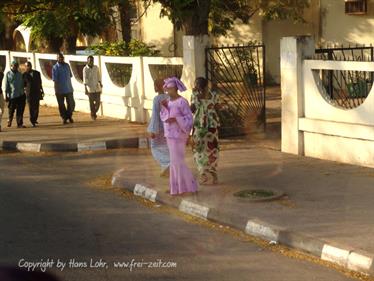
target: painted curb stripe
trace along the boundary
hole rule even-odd
[[[373,258],[369,257],[353,252],[351,252],[348,258],[348,263],[347,267],[351,270],[358,271],[369,271],[373,263]]]
[[[16,147],[18,151],[33,152],[40,152],[41,144],[35,143],[17,143]]]
[[[106,150],[106,143],[104,142],[97,142],[95,143],[78,143],[78,152],[83,151],[89,151],[89,150],[93,151],[102,150]]]
[[[111,185],[114,186],[116,185],[117,180],[116,176],[113,176],[111,181]]]
[[[106,141],[106,145],[107,149],[126,148],[138,148],[139,144],[139,138],[137,137],[135,138],[120,139],[108,140]]]
[[[138,184],[136,184],[134,190],[134,194],[138,196],[140,196],[153,202],[156,202],[157,191],[154,190],[146,187],[142,185]]]
[[[321,258],[323,260],[333,262],[345,267],[347,267],[348,258],[350,253],[350,251],[343,249],[338,248],[327,244],[325,244],[322,251]]]
[[[147,138],[137,138],[133,138],[121,139],[110,140],[98,142],[68,143],[28,143],[12,141],[6,141],[0,142],[0,149],[5,150],[15,150],[29,152],[42,152],[46,151],[53,152],[72,152],[106,150],[118,148],[149,148],[149,142]]]
[[[304,246],[302,247],[298,244],[305,244],[306,242],[302,242],[302,235],[295,233],[292,234],[298,239],[297,243],[289,243],[293,241],[284,244],[296,249],[302,250],[310,253],[313,252],[315,256],[320,256],[321,259],[327,261],[340,265],[351,270],[366,273],[371,272],[371,268],[373,265],[373,258],[350,251],[325,244],[320,240],[307,237],[308,247]],[[249,220],[246,225],[245,229],[245,233],[270,241],[275,241],[283,244],[285,238],[282,235],[286,237],[285,234],[290,232],[281,229],[281,228],[264,223],[257,220]],[[201,205],[184,199],[179,203],[179,210],[190,215],[206,219],[208,219],[210,208]],[[156,203],[157,192],[140,184],[136,184],[134,190],[134,194],[142,197]],[[122,169],[112,176],[112,185],[117,184],[117,178],[124,169]],[[219,222],[216,217],[215,221]],[[322,244],[323,245],[322,252],[321,250]]]
[[[325,242],[315,238],[308,236],[304,234],[291,231],[287,230],[283,230],[279,232],[278,242],[281,244],[294,248],[298,249],[311,254],[320,258],[321,256],[322,251],[323,247],[325,244]]]
[[[66,144],[62,143],[43,143],[42,142],[40,151],[43,152],[76,152],[78,151],[77,144],[75,143]]]
[[[249,220],[245,228],[245,232],[248,234],[265,239],[265,240],[274,241],[278,242],[279,232],[279,230],[263,223],[261,223],[254,221]]]
[[[205,219],[207,219],[209,211],[209,208],[186,200],[182,200],[179,206],[179,210],[185,213],[198,217]]]

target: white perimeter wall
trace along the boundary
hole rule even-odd
[[[99,113],[105,116],[119,118],[142,123],[148,121],[151,114],[152,104],[153,97],[156,95],[153,88],[153,80],[149,68],[150,65],[183,65],[183,58],[179,57],[170,58],[158,57],[117,57],[95,56],[95,64],[98,65],[101,71],[103,87],[101,108]],[[45,95],[43,103],[50,106],[57,106],[57,101],[54,92],[54,84],[43,68],[40,60],[56,60],[56,54],[45,54],[18,52],[0,51],[0,56],[4,56],[6,60],[5,73],[10,70],[10,63],[15,58],[21,58],[32,62],[34,69],[40,71]],[[120,87],[114,83],[108,71],[107,64],[124,64],[132,66],[131,78],[126,86]],[[77,74],[73,72],[72,84],[74,89],[74,96],[76,103],[76,110],[83,112],[90,112],[88,99],[85,93],[84,85],[80,80]],[[68,63],[75,62],[86,62],[87,56],[71,55],[66,55],[64,60]],[[187,78],[184,73],[181,78],[188,84]]]
[[[282,39],[281,45],[282,51],[281,61],[282,81],[282,151],[291,153],[363,166],[374,167],[374,90],[372,89],[363,103],[358,107],[351,109],[338,108],[327,99],[318,74],[320,70],[345,70],[374,72],[374,62],[330,61],[311,60],[307,58],[313,53],[314,42],[310,38],[288,37]]]

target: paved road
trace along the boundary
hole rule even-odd
[[[56,270],[56,264],[51,271],[56,273],[62,280],[70,281],[139,280],[241,280],[265,281],[270,280],[302,280],[335,281],[352,280],[340,273],[313,263],[289,258],[203,225],[190,222],[171,212],[161,211],[162,207],[153,206],[149,207],[119,193],[101,188],[104,184],[103,179],[131,158],[136,162],[138,152],[128,151],[111,151],[102,153],[33,155],[29,154],[0,154],[0,264],[16,264],[22,259],[26,261],[37,261],[51,259],[68,262],[75,258],[75,265],[88,266],[88,268],[69,268],[69,263],[63,271]],[[164,262],[176,263],[176,267],[168,268],[148,268],[149,262],[158,262],[150,265],[157,266],[160,259]],[[114,268],[114,262],[130,262],[134,259],[132,272],[129,268]],[[89,268],[91,260],[107,262],[102,268]],[[134,262],[143,262],[141,269]]]

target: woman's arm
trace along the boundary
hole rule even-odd
[[[163,122],[166,122],[169,118],[169,113],[168,102],[166,99],[160,102],[161,111],[160,109],[160,117]]]
[[[184,133],[189,134],[192,128],[193,122],[193,116],[189,105],[187,101],[188,100],[182,99],[180,104],[180,108],[181,116],[177,117],[176,116],[176,121],[178,124],[180,128]]]
[[[152,134],[156,134],[159,133],[159,126],[160,128],[159,120],[160,108],[160,104],[158,101],[157,96],[153,99],[152,112],[152,113],[149,125],[148,126],[147,131]]]

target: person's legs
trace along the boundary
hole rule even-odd
[[[17,125],[18,127],[22,127],[23,125],[23,116],[26,103],[26,96],[24,95],[20,97],[19,97],[17,101],[16,112]]]
[[[161,176],[166,175],[170,164],[170,160],[169,151],[167,144],[166,139],[163,135],[159,135],[152,139],[151,140],[151,151],[153,156],[156,161],[160,164],[162,171]]]
[[[99,111],[101,100],[101,94],[99,93],[95,93],[94,99],[95,105],[95,117],[97,117],[97,112]]]
[[[185,153],[186,139],[182,138],[178,139],[167,138],[167,141],[170,153],[170,194],[173,195],[179,194],[187,192],[197,192],[197,184],[191,172],[187,166],[185,162]]]
[[[8,103],[8,122],[7,126],[10,127],[11,127],[11,126],[13,119],[14,113],[16,109],[16,104],[15,99],[10,99]]]
[[[29,109],[30,117],[30,122],[34,125],[36,124],[38,116],[39,108],[39,99],[32,98],[28,100]]]
[[[218,178],[217,169],[219,157],[219,146],[218,133],[218,129],[216,128],[209,128],[209,131],[207,135],[207,147],[208,165],[208,171],[212,178],[212,182],[210,182],[214,184],[218,183]]]
[[[67,120],[68,118],[70,122],[73,123],[73,119],[72,118],[73,112],[75,108],[75,101],[73,95],[73,93],[68,93],[67,95],[66,93],[67,105]]]
[[[2,118],[4,111],[5,101],[2,93],[0,91],[0,132],[1,130],[1,126]]]
[[[207,130],[204,128],[196,128],[196,126],[194,130],[193,141],[194,139],[193,157],[196,165],[199,172],[199,183],[201,184],[205,184],[208,180],[208,178],[207,171],[209,167],[208,164],[209,161],[207,151]]]
[[[58,104],[59,112],[61,117],[64,121],[65,123],[68,118],[67,115],[67,112],[65,104],[65,94],[56,94],[56,96]]]
[[[96,93],[89,93],[88,95],[90,107],[91,118],[94,119],[95,119],[96,115],[95,107],[95,103],[94,94]]]
[[[33,122],[37,123],[39,122],[37,122],[39,114],[40,101],[38,98],[35,102],[34,107],[34,119],[35,121]]]

